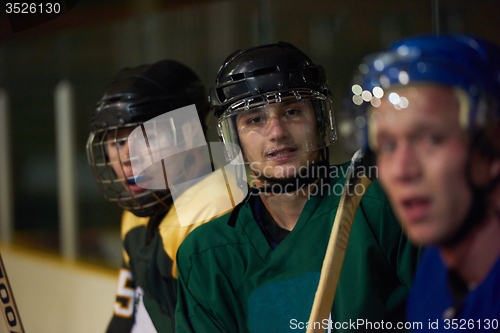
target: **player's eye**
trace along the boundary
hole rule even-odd
[[[443,136],[437,134],[431,133],[430,133],[425,136],[425,140],[430,144],[433,145],[437,145],[441,144],[444,140]]]
[[[264,122],[264,118],[260,116],[255,116],[257,117],[251,117],[248,119],[247,119],[246,123],[250,125],[251,124],[258,124]]]
[[[415,136],[414,141],[419,143],[423,145],[432,147],[440,145],[444,140],[445,139],[443,135],[436,133],[428,131],[424,131]]]
[[[293,109],[288,109],[286,112],[287,115],[292,116],[296,116],[300,114],[301,112],[301,110],[296,108],[291,108]]]
[[[386,153],[391,153],[395,151],[396,147],[396,142],[392,140],[385,140],[381,142],[379,142],[377,149],[377,153],[381,153],[379,154]]]
[[[126,139],[121,139],[116,141],[116,145],[120,147],[124,147],[126,145],[127,141]]]

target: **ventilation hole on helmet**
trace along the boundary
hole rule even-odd
[[[232,75],[231,76],[232,81],[236,81],[239,80],[244,79],[244,73],[240,73]]]
[[[269,67],[261,69],[256,70],[252,72],[252,76],[258,76],[272,73],[280,70],[278,68],[277,66],[272,66],[274,67]]]
[[[224,93],[223,89],[216,89],[217,96],[220,102],[222,103],[226,101],[226,97]]]
[[[123,98],[120,96],[116,96],[118,97],[111,97],[106,100],[107,103],[114,103],[119,101]]]
[[[306,60],[300,60],[302,61],[292,62],[287,64],[288,69],[292,69],[303,68],[308,66],[311,64]]]

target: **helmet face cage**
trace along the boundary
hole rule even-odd
[[[124,68],[114,76],[94,110],[91,121],[92,131],[88,139],[86,148],[89,163],[99,187],[106,199],[139,216],[152,216],[165,212],[170,208],[172,201],[166,178],[162,172],[160,181],[155,185],[142,174],[135,177],[130,171],[131,164],[138,161],[141,168],[148,171],[160,169],[157,163],[153,163],[151,153],[158,153],[159,149],[150,149],[149,154],[142,149],[131,152],[128,139],[134,129],[138,128],[137,134],[148,132],[148,137],[141,139],[158,146],[166,147],[165,139],[171,142],[172,135],[175,139],[175,130],[172,125],[150,120],[171,111],[195,104],[199,118],[204,119],[207,111],[206,92],[202,82],[193,70],[181,63],[171,60],[163,60],[158,62],[131,68]],[[141,160],[149,158],[149,165]],[[132,136],[130,138],[136,142],[137,137]],[[163,129],[156,130],[156,124]],[[167,161],[163,161],[161,166],[166,165]],[[134,153],[136,157],[129,158]],[[151,164],[156,166],[150,169]]]
[[[348,139],[344,141],[353,146],[361,146],[374,148],[370,141],[371,133],[370,124],[377,112],[368,112],[376,109],[381,103],[381,98],[387,98],[393,105],[395,110],[403,110],[408,107],[408,99],[398,94],[397,88],[424,85],[440,85],[453,87],[460,106],[459,115],[460,124],[472,134],[480,131],[494,119],[498,122],[499,114],[497,94],[500,89],[500,73],[498,65],[498,59],[494,53],[490,57],[474,38],[460,35],[456,36],[426,36],[411,38],[395,44],[387,51],[367,56],[359,67],[359,71],[354,77],[350,98],[343,110],[343,117],[340,127],[341,134]]]
[[[279,103],[284,107],[278,117],[292,126],[294,122],[300,127],[295,128],[295,132],[301,132],[306,139],[294,153],[299,154],[315,151],[324,148],[336,140],[336,132],[331,102],[329,98],[315,90],[303,88],[298,88],[285,91],[275,91],[239,100],[227,108],[218,120],[218,133],[221,140],[226,145],[227,158],[234,164],[239,163],[262,162],[269,160],[271,156],[265,157],[261,160],[249,161],[240,137],[245,131],[247,127],[252,129],[252,134],[266,137],[266,130],[271,110]],[[296,106],[302,111],[300,116],[290,116],[285,110],[287,106]],[[244,161],[238,160],[239,148],[243,150]],[[307,114],[306,110],[311,110],[311,114]],[[246,123],[253,122],[245,127]]]
[[[90,133],[87,144],[87,157],[95,178],[100,189],[108,201],[117,203],[122,208],[130,211],[139,216],[151,216],[155,211],[166,209],[171,203],[171,196],[169,190],[157,190],[145,189],[137,194],[131,187],[137,184],[133,176],[125,177],[124,164],[130,165],[132,159],[123,157],[119,150],[128,148],[128,136],[119,135],[121,130],[131,130],[143,124],[139,122],[137,123],[131,123],[121,127],[116,126],[95,130]],[[110,149],[116,149],[115,158],[110,161]],[[125,148],[119,148],[125,146]]]

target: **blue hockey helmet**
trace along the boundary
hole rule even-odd
[[[500,159],[500,47],[480,38],[463,35],[450,35],[432,36],[428,35],[407,38],[397,42],[384,51],[367,56],[359,67],[359,72],[354,78],[349,107],[343,108],[344,116],[353,121],[345,121],[339,128],[340,132],[353,135],[350,139],[356,138],[357,144],[371,149],[375,148],[372,124],[380,115],[376,110],[381,104],[381,99],[386,97],[395,109],[403,112],[408,106],[408,99],[397,90],[402,87],[426,85],[440,85],[453,87],[459,102],[459,124],[470,133],[470,151],[478,152],[491,159]],[[466,176],[472,193],[472,202],[467,215],[458,230],[441,245],[451,246],[460,243],[471,229],[484,221],[488,196],[500,182],[499,176],[487,185],[477,185],[472,180],[469,162]]]
[[[473,136],[487,125],[498,124],[500,116],[499,108],[500,102],[500,48],[493,44],[480,38],[463,35],[443,35],[439,36],[426,35],[403,39],[393,44],[387,49],[379,53],[372,54],[365,57],[359,68],[359,73],[353,77],[352,94],[349,104],[355,107],[346,107],[348,121],[339,130],[345,134],[356,138],[356,145],[369,146],[367,113],[368,107],[375,108],[380,104],[380,99],[389,92],[399,87],[424,83],[439,84],[460,88],[465,94],[467,102],[466,114],[461,115],[461,123]],[[395,95],[393,99],[389,98],[397,110],[405,107],[405,99]]]

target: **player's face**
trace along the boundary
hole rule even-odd
[[[453,90],[444,86],[429,85],[403,88],[394,92],[408,100],[407,107],[397,111],[385,95],[380,107],[373,109],[370,128],[374,130],[370,134],[375,141],[380,180],[386,190],[392,206],[405,231],[413,242],[424,245],[437,244],[452,236],[463,221],[470,207],[471,193],[466,181],[466,164],[468,153],[468,137],[466,131],[459,125],[459,102]]]
[[[145,189],[136,185],[134,181],[130,180],[134,176],[130,159],[130,153],[127,139],[134,128],[119,129],[115,137],[115,133],[109,133],[106,138],[107,144],[107,149],[109,161],[111,164],[118,178],[121,179],[125,189],[133,194],[137,194],[145,191]]]
[[[239,114],[236,119],[239,138],[245,158],[249,163],[254,176],[261,180],[266,179],[284,179],[293,177],[300,172],[299,168],[318,159],[318,151],[308,151],[310,146],[318,146],[318,140],[314,112],[311,101],[304,100],[290,102],[274,103],[268,105],[264,108],[260,108]]]

